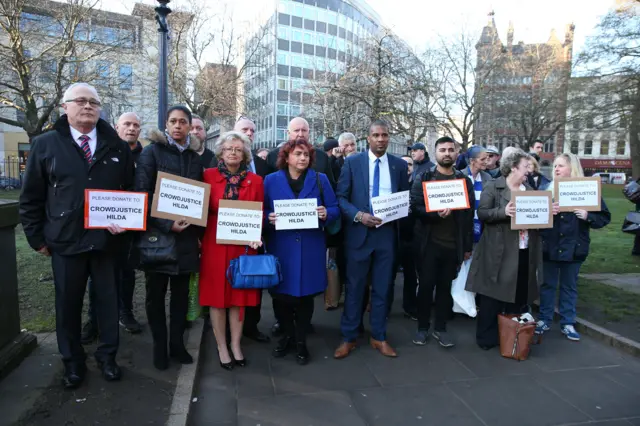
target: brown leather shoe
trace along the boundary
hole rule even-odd
[[[334,354],[334,358],[337,359],[342,359],[348,356],[356,347],[356,343],[354,342],[349,342],[343,341],[340,345],[336,350]]]
[[[377,350],[383,355],[389,357],[397,357],[397,354],[393,348],[389,345],[387,341],[379,341],[372,338],[371,337],[370,342],[371,347]]]

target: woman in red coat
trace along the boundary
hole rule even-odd
[[[211,185],[210,203],[208,220],[202,247],[200,278],[199,284],[201,305],[210,307],[210,315],[218,349],[221,367],[228,370],[233,369],[234,365],[245,366],[246,362],[240,346],[244,317],[244,307],[257,305],[259,301],[259,290],[243,290],[233,289],[226,278],[226,272],[231,260],[245,253],[246,246],[217,244],[216,239],[219,203],[221,199],[247,201],[263,201],[264,195],[262,178],[247,169],[251,161],[250,142],[246,135],[236,132],[227,132],[221,136],[214,146],[214,152],[217,162],[217,168],[205,169],[203,181]],[[229,352],[226,339],[226,328],[227,308],[231,335],[231,355]],[[254,254],[262,242],[254,242],[249,250],[249,254]]]

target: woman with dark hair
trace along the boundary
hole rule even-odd
[[[200,274],[200,305],[210,307],[210,316],[217,345],[221,368],[232,371],[234,365],[243,367],[247,364],[240,345],[243,330],[245,307],[259,305],[259,290],[233,289],[226,277],[226,272],[232,259],[238,258],[248,250],[248,254],[254,255],[261,242],[257,241],[251,244],[250,249],[245,246],[218,244],[216,240],[219,204],[221,200],[232,200],[262,202],[264,197],[263,179],[247,169],[252,160],[250,148],[251,143],[247,136],[239,132],[231,131],[220,136],[214,147],[214,153],[217,163],[215,168],[205,169],[203,180],[211,185],[208,223],[202,244],[202,258]],[[229,312],[229,326],[231,337],[231,355],[227,346],[226,328],[227,308]]]
[[[282,146],[278,156],[277,165],[278,171],[265,177],[265,211],[270,225],[267,230],[268,251],[278,257],[282,266],[283,282],[271,290],[274,310],[283,331],[283,336],[273,351],[273,357],[284,357],[294,345],[297,350],[297,363],[303,365],[309,361],[309,354],[306,344],[306,336],[309,329],[313,312],[314,297],[324,292],[327,285],[326,258],[326,246],[323,227],[340,217],[340,213],[336,197],[329,181],[324,174],[315,172],[312,168],[316,152],[309,143],[303,140],[292,140]],[[276,231],[275,226],[279,219],[274,210],[274,200],[317,199],[318,228]]]
[[[138,246],[140,250],[140,268],[146,272],[146,311],[153,338],[153,363],[157,369],[164,370],[168,368],[169,355],[182,364],[189,364],[194,361],[185,348],[183,338],[186,322],[190,274],[199,270],[199,239],[203,232],[202,228],[191,226],[184,220],[176,221],[156,218],[148,216],[147,230],[141,234]],[[202,182],[203,169],[198,153],[203,142],[189,134],[192,120],[191,112],[185,106],[173,106],[168,111],[165,131],[155,130],[150,133],[151,144],[144,148],[137,163],[135,181],[135,191],[148,192],[149,210],[150,213],[158,172],[163,172]],[[171,287],[169,340],[167,333],[165,310],[165,299],[169,282]],[[168,262],[155,256],[149,256],[148,252],[160,251],[177,253],[177,260]]]

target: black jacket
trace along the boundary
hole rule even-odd
[[[24,231],[30,245],[35,251],[45,246],[52,252],[62,255],[72,255],[95,250],[112,250],[116,248],[119,238],[102,229],[84,230],[84,211],[85,189],[122,190],[131,190],[133,186],[134,166],[131,150],[127,144],[119,138],[115,130],[105,121],[100,119],[96,126],[98,141],[91,166],[87,163],[82,150],[72,138],[67,116],[63,115],[55,124],[53,130],[34,138],[27,164],[25,177],[20,198],[20,215]]]
[[[589,252],[590,240],[590,229],[600,229],[610,223],[611,215],[603,199],[601,199],[601,212],[589,212],[586,221],[580,219],[572,212],[561,212],[554,217],[553,228],[545,229],[541,230],[543,245],[543,260],[547,261],[570,262],[581,262],[585,261]]]
[[[153,197],[156,185],[157,175],[159,171],[199,181],[203,180],[203,168],[200,157],[197,153],[201,145],[200,141],[192,135],[190,146],[181,153],[176,147],[169,144],[164,133],[157,130],[150,133],[151,144],[145,147],[139,158],[135,175],[135,190],[148,193],[149,206],[148,210],[150,215]],[[204,233],[204,228],[192,224],[180,233],[174,235],[178,254],[178,262],[173,264],[163,264],[144,270],[174,275],[199,271],[199,253],[198,240]],[[174,221],[165,219],[154,218],[149,215],[147,223],[147,231],[139,237],[146,238],[155,232],[170,233]]]
[[[315,148],[315,161],[313,168],[316,172],[323,173],[326,175],[334,190],[336,189],[337,181],[337,177],[334,176],[331,159],[322,149]],[[270,168],[270,173],[278,171],[276,164],[280,148],[275,148],[268,153],[267,162]]]
[[[207,148],[205,148],[203,153],[200,156],[200,161],[204,169],[209,168],[216,167],[216,163],[214,161],[214,156],[215,158],[213,151]]]
[[[431,227],[437,225],[441,219],[437,212],[427,212],[424,197],[422,183],[426,181],[436,181],[436,167],[435,166],[420,175],[413,182],[410,192],[410,217],[414,218],[416,222],[414,228],[415,241],[419,241],[419,252],[420,256],[424,256],[426,252],[430,238]],[[469,203],[471,208],[463,210],[455,210],[451,213],[457,225],[456,244],[457,260],[460,265],[464,261],[464,253],[472,252],[473,246],[473,224],[475,200],[475,194],[471,180],[458,170],[454,169],[455,179],[465,179]]]
[[[267,176],[269,174],[273,172],[267,161],[256,155],[253,155],[253,159],[255,168],[255,173],[259,175],[259,176],[263,178]]]
[[[430,161],[428,156],[426,154],[425,157],[421,162],[414,161],[412,174],[410,178],[413,182],[417,179],[419,175],[429,170],[434,167],[434,164]]]

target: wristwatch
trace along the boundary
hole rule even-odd
[[[362,212],[358,212],[355,217],[354,220],[354,222],[359,223],[363,220],[362,219],[364,213]]]

